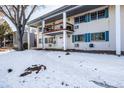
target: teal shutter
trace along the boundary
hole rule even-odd
[[[85,42],[90,42],[91,40],[91,34],[90,33],[86,33],[85,36]]]
[[[109,12],[107,7],[105,10],[105,18],[108,18],[109,16]]]
[[[85,35],[85,42],[87,42],[87,32]]]
[[[109,31],[106,31],[105,34],[105,41],[109,41]]]
[[[76,34],[74,37],[75,43],[76,41]]]
[[[75,37],[76,36],[72,35],[72,40],[73,44],[75,41]]]
[[[88,16],[85,18],[87,18],[87,22],[90,22],[91,18],[90,13],[86,15]]]
[[[91,40],[91,34],[89,32],[87,35],[87,42],[90,42]]]

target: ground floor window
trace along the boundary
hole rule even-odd
[[[105,40],[105,33],[103,32],[99,32],[101,33],[92,33],[91,36],[91,41],[96,41]]]
[[[45,38],[45,43],[54,43],[54,38],[52,37],[48,38]]]
[[[77,42],[84,41],[85,40],[84,35],[85,34],[80,34],[82,35],[74,35],[72,36],[73,40],[73,42]]]
[[[42,39],[39,39],[39,43],[41,44],[42,43]]]
[[[82,42],[80,41],[84,42],[97,41],[109,41],[109,31],[107,31],[103,32],[92,33],[88,33],[77,35],[72,35],[72,42]]]

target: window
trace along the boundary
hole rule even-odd
[[[53,43],[53,38],[48,38],[48,43]]]
[[[99,20],[101,18],[107,18],[109,15],[108,8],[105,9],[100,11],[98,11],[98,16]]]
[[[104,18],[105,16],[105,10],[100,10],[102,11],[98,11],[98,18]]]
[[[41,44],[42,43],[42,39],[39,39],[39,43]]]
[[[92,14],[91,12],[91,20],[96,20],[97,18],[97,12],[93,12]]]
[[[75,24],[80,23],[86,22],[90,22],[90,21],[99,19],[104,18],[108,18],[109,15],[108,8],[105,8],[105,9],[98,11],[90,13],[88,13],[84,15],[76,17],[75,18],[74,20]]]
[[[80,23],[85,22],[87,22],[87,15],[82,15],[84,16],[80,16]]]
[[[54,43],[54,38],[52,37],[48,38],[45,38],[45,43]]]
[[[92,33],[91,36],[91,40],[94,41],[105,40],[105,33],[103,32],[99,33]]]
[[[84,41],[84,35],[77,35],[78,37],[78,41]]]
[[[73,35],[72,38],[72,42],[86,41],[85,40],[84,35]]]
[[[76,17],[74,20],[75,24],[79,23],[79,17]]]

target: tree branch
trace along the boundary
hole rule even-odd
[[[33,13],[37,5],[34,5],[34,6],[26,19],[26,23],[28,21],[30,17]]]
[[[17,26],[16,22],[5,12],[1,6],[0,7],[0,11],[8,18],[9,18],[14,25]]]

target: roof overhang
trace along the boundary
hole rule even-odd
[[[62,7],[61,7],[51,12],[40,17],[29,22],[28,25],[34,27],[38,27],[42,25],[42,20],[45,20],[45,23],[47,23],[57,20],[64,18],[63,17],[62,13],[65,12],[66,12],[67,16],[68,17],[81,13],[91,10],[97,8],[104,6],[106,5],[67,5]]]

